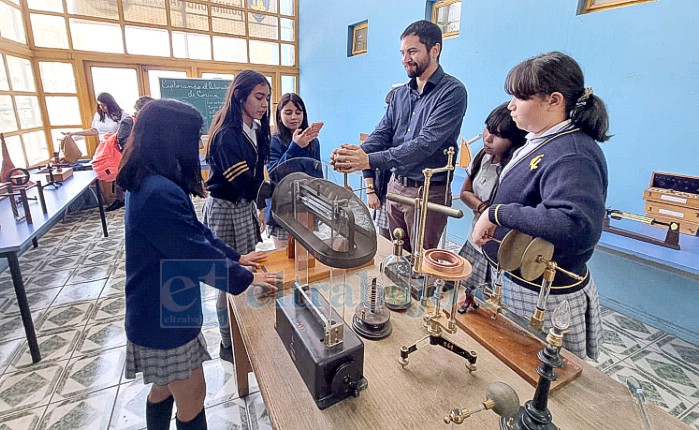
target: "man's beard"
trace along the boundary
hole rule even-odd
[[[410,79],[419,77],[420,76],[424,73],[427,68],[428,64],[426,63],[420,63],[414,62],[415,66],[414,70],[410,71],[406,70],[407,74]]]

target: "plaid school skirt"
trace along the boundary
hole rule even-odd
[[[203,207],[203,223],[211,229],[213,233],[229,246],[235,249],[239,254],[244,255],[254,251],[257,243],[262,241],[258,220],[257,209],[255,202],[249,202],[242,200],[236,203],[226,200],[214,198],[209,195]]]
[[[469,261],[472,266],[472,273],[469,279],[462,282],[462,285],[466,287],[477,287],[489,281],[490,277],[490,273],[489,264],[487,260],[480,250],[477,249],[467,241],[466,241],[459,252],[459,255]]]
[[[127,340],[125,371],[125,378],[130,379],[135,379],[137,373],[143,373],[144,384],[153,383],[160,386],[165,386],[173,382],[189,379],[192,371],[202,366],[203,362],[211,359],[203,333],[199,332],[198,336],[191,341],[181,346],[171,349],[162,350],[149,348],[137,345]]]
[[[600,347],[604,337],[602,326],[601,309],[597,290],[594,282],[591,277],[588,285],[575,293],[555,295],[551,293],[548,298],[543,330],[547,333],[551,326],[551,317],[557,306],[565,300],[569,302],[571,313],[571,323],[563,339],[563,347],[569,351],[582,358],[588,357],[594,360],[598,359]],[[527,289],[511,281],[508,276],[503,276],[503,300],[510,311],[523,317],[530,317],[535,309],[538,296],[538,292]]]
[[[281,227],[282,226],[275,225],[273,226],[269,226],[267,227],[268,237],[274,237],[280,241],[284,241],[288,240],[288,232]]]

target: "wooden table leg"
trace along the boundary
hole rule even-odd
[[[230,296],[227,296],[227,302],[230,330],[233,348],[235,368],[239,397],[247,396],[249,393],[248,373],[252,371],[252,368],[234,311],[230,300]]]

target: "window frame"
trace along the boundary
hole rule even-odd
[[[363,55],[368,53],[368,20],[355,24],[351,26],[352,39],[351,44],[351,56]],[[366,49],[361,50],[356,48],[357,42],[357,35],[358,31],[366,28]]]
[[[588,13],[614,9],[644,3],[655,2],[658,0],[614,0],[610,2],[602,4],[594,4],[594,0],[578,0],[578,15]]]
[[[461,3],[461,0],[438,0],[436,1],[431,1],[432,4],[430,21],[437,25],[437,18],[439,9],[444,8],[456,3]],[[443,33],[442,36],[443,39],[452,38],[458,37],[460,33],[460,24],[461,16],[459,16],[459,29],[458,31]]]

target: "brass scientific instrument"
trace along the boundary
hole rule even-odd
[[[423,245],[428,211],[433,211],[444,215],[460,218],[464,216],[462,212],[447,206],[429,202],[431,178],[435,174],[447,172],[447,185],[453,168],[455,149],[451,147],[444,152],[447,157],[447,163],[444,167],[423,169],[424,184],[417,198],[412,199],[390,193],[387,194],[387,199],[415,207],[416,234],[412,235],[413,250],[412,271],[415,276],[422,276],[424,282],[420,292],[420,303],[425,307],[429,299],[428,292],[429,280],[434,279],[433,301],[434,309],[423,317],[428,334],[411,345],[401,347],[399,362],[405,367],[408,363],[408,356],[425,344],[438,345],[466,359],[469,372],[476,371],[477,354],[459,346],[446,337],[444,332],[452,334],[457,331],[455,316],[458,305],[459,282],[468,278],[471,274],[472,268],[469,262],[454,252],[441,249],[433,249],[425,250]],[[452,288],[452,314],[447,318],[441,310],[441,293],[446,284]],[[448,186],[446,192],[450,192]]]
[[[464,313],[463,306],[456,318],[457,325],[472,336],[482,345],[529,383],[533,385],[537,384],[540,375],[535,371],[537,365],[536,352],[546,340],[546,335],[542,330],[548,298],[556,271],[561,269],[551,260],[553,253],[553,245],[542,239],[533,237],[512,229],[500,240],[489,238],[500,244],[498,251],[498,262],[490,262],[496,266],[497,272],[492,281],[493,289],[483,288],[483,298],[473,296],[471,300],[480,302],[481,307]],[[511,311],[502,300],[503,296],[502,277],[507,272],[516,272],[519,277],[531,281],[543,275],[535,309],[532,316],[527,318]],[[553,390],[559,389],[579,376],[582,372],[582,368],[574,362],[563,358],[566,365],[560,372],[560,377],[553,383]],[[564,271],[575,279],[582,279],[576,274]]]
[[[677,250],[680,249],[679,239],[680,227],[678,223],[674,222],[664,222],[653,218],[625,212],[618,210],[607,208],[603,226],[604,231],[645,242]],[[667,227],[667,232],[663,241],[643,234],[630,231],[620,228],[611,226],[611,219],[618,220],[627,219],[639,222],[643,224],[650,225],[663,226]]]
[[[560,355],[560,350],[563,344],[563,337],[570,324],[571,318],[569,302],[565,300],[559,304],[552,316],[552,326],[546,338],[547,345],[537,353],[537,357],[541,363],[537,368],[539,378],[533,399],[526,402],[523,406],[519,407],[519,402],[516,392],[506,384],[497,382],[490,385],[482,409],[470,413],[468,409],[454,408],[449,415],[444,417],[444,423],[462,424],[465,419],[482,410],[490,409],[497,413],[501,416],[500,423],[500,430],[556,430],[552,416],[548,408],[548,401],[550,394],[551,383],[557,379],[556,369],[563,366],[563,361]]]

